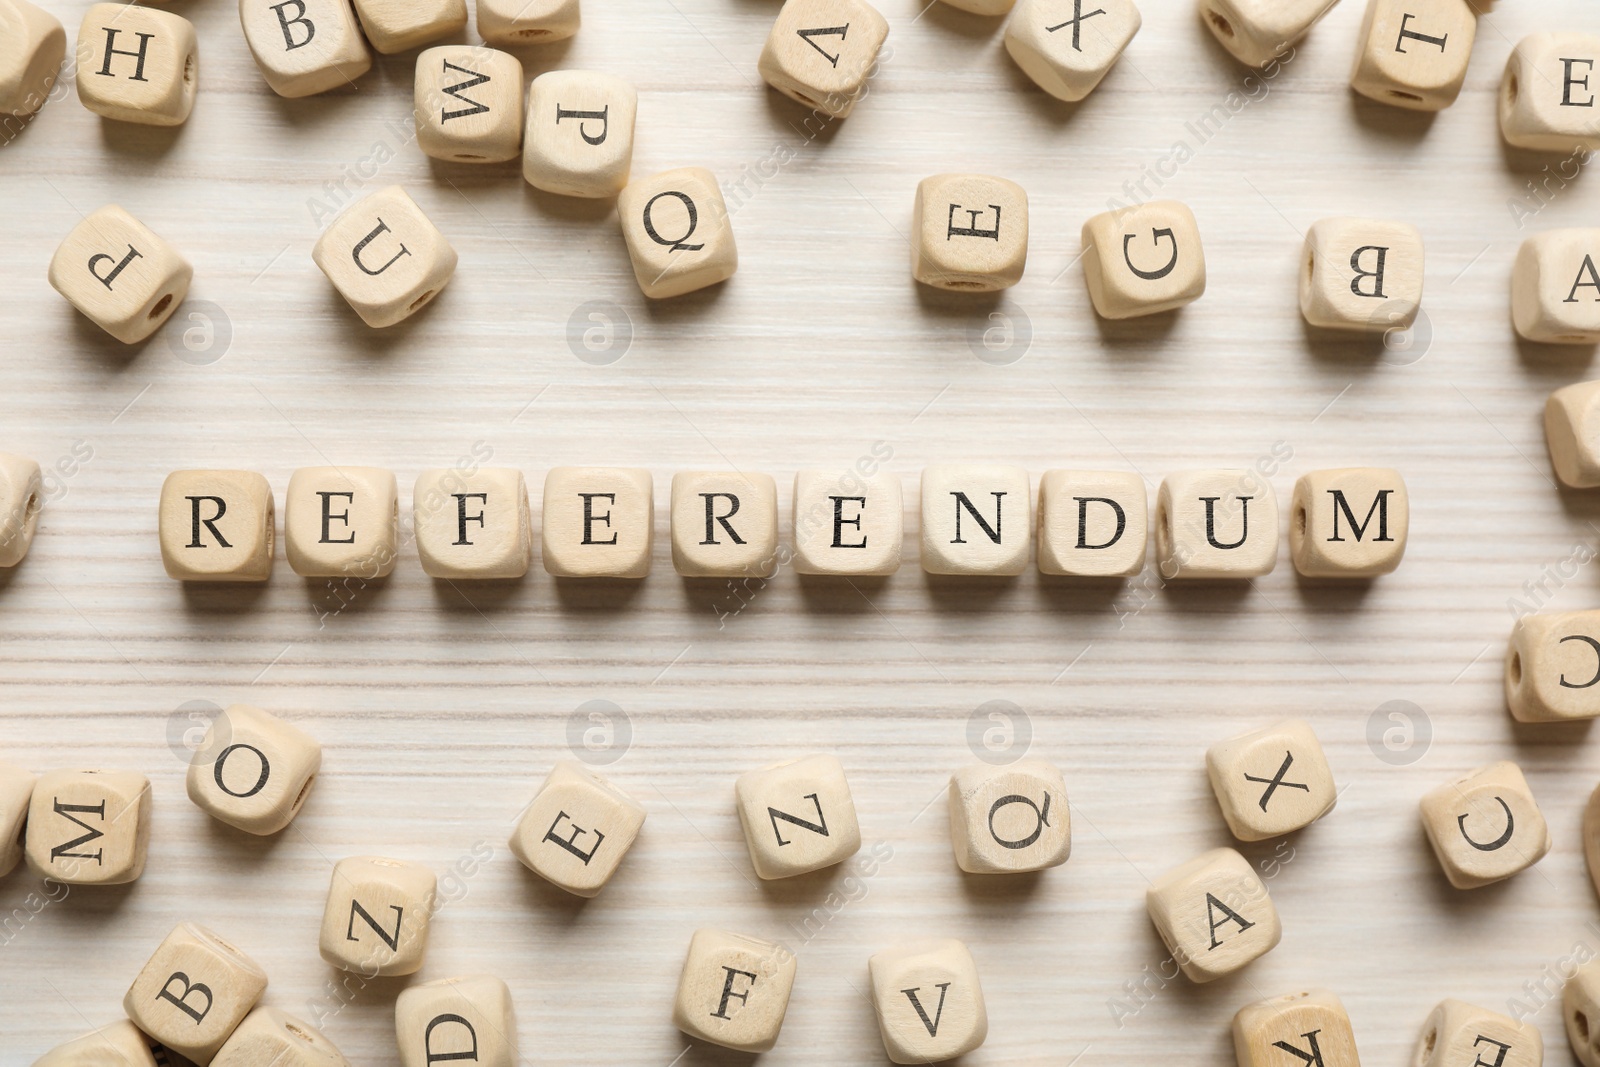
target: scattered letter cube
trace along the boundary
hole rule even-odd
[[[1600,77],[1596,77],[1596,64],[1600,59],[1600,35],[1571,32],[1540,32],[1521,39],[1509,56],[1501,84],[1498,105],[1499,123],[1505,141],[1516,147],[1543,152],[1573,152],[1600,149],[1600,129],[1594,118]]]
[[[776,484],[770,475],[755,473],[721,472],[681,472],[674,475],[671,486],[670,532],[674,565],[679,574],[688,577],[770,577],[777,565],[778,531]]]
[[[1545,436],[1554,471],[1563,483],[1574,488],[1600,488],[1600,380],[1574,384],[1555,390],[1547,400],[1544,415]]]
[[[599,894],[619,866],[639,834],[647,814],[642,805],[620,789],[572,760],[557,763],[518,823],[509,842],[511,851],[524,866],[553,884],[579,897],[592,898]]]
[[[1222,46],[1241,62],[1253,67],[1264,67],[1273,59],[1283,59],[1290,46],[1302,38],[1339,0],[1199,0],[1199,10],[1204,23]]]
[[[1358,40],[1357,57],[1351,76],[1351,86],[1357,93],[1384,104],[1420,111],[1440,111],[1456,101],[1465,76],[1477,28],[1477,13],[1467,0],[1369,0]]]
[[[139,1029],[165,1047],[200,1064],[209,1064],[223,1044],[251,1011],[269,983],[265,971],[248,956],[207,929],[186,922],[174,929],[154,952],[124,997],[123,1008]]]
[[[735,786],[737,809],[753,865],[760,878],[771,880],[803,874],[842,862],[859,851],[861,840],[857,815],[841,762],[831,755],[817,755],[772,765],[740,775]]]
[[[1382,468],[1353,468],[1313,471],[1297,480],[1291,501],[1290,554],[1299,573],[1307,577],[1362,578],[1390,573],[1397,568],[1405,552],[1409,523],[1409,503],[1405,484],[1398,471]]]
[[[1147,492],[1142,476],[1119,472],[1050,470],[1040,478],[1038,498],[1038,568],[1043,574],[1088,577],[1123,577],[1136,575],[1144,568],[1148,538]]]
[[[1205,470],[1177,472],[1163,480],[1158,495],[1156,522],[1157,560],[1162,576],[1168,579],[1243,579],[1269,574],[1276,565],[1279,538],[1277,501],[1273,490],[1251,470]]]
[[[1327,814],[1335,804],[1336,788],[1322,748],[1311,726],[1302,720],[1288,720],[1217,743],[1207,751],[1207,765],[1210,781],[1230,831],[1241,841],[1258,841],[1299,830]]]
[[[33,1063],[33,1067],[167,1067],[166,1063],[158,1064],[151,1039],[141,1033],[132,1022],[125,1018],[51,1050]]]
[[[1423,291],[1424,248],[1420,232],[1410,224],[1340,217],[1317,220],[1306,234],[1299,283],[1299,302],[1304,319],[1319,328],[1381,333],[1409,327],[1416,319]]]
[[[1159,877],[1147,891],[1147,908],[1156,928],[1181,971],[1195,983],[1208,982],[1237,971],[1275,947],[1281,938],[1281,924],[1267,889],[1248,860],[1231,848],[1218,848],[1205,853]]]
[[[795,565],[796,573],[864,576],[893,574],[900,566],[904,535],[902,493],[899,478],[887,474],[859,475],[853,470],[844,471],[804,470],[795,475],[793,513]]]
[[[286,555],[291,568],[302,577],[347,577],[368,580],[391,574],[398,555],[398,494],[396,478],[390,470],[364,467],[314,467],[297,469],[291,477],[284,501],[284,531]]]
[[[398,324],[432,301],[450,280],[457,264],[457,253],[406,192],[397,185],[375,192],[353,205],[330,224],[313,247],[313,260],[367,325],[377,328]]]
[[[921,561],[924,572],[948,575],[1020,575],[1028,566],[1031,535],[1031,492],[1028,474],[1024,468],[995,465],[950,464],[925,467],[921,479]]]
[[[276,1008],[258,1007],[249,1014],[228,1039],[211,1063],[210,1067],[340,1067],[349,1067],[348,1062],[335,1046],[315,1027]]]
[[[1066,863],[1071,851],[1070,813],[1064,782],[1058,769],[1042,759],[1024,759],[1003,767],[980,763],[965,767],[952,776],[947,794],[953,850],[960,870],[976,874],[998,874],[1036,871]]]
[[[1539,861],[1553,845],[1548,827],[1521,770],[1514,762],[1502,761],[1481,768],[1431,791],[1422,799],[1421,810],[1426,833],[1450,883],[1458,889],[1477,888],[1510,877]]]
[[[427,49],[418,56],[414,84],[414,110],[418,144],[424,153],[434,158],[465,163],[500,162],[516,158],[521,154],[523,126],[522,66],[517,58],[507,53],[476,45],[449,45]]]
[[[240,18],[247,44],[269,87],[280,96],[297,99],[351,84],[371,68],[371,56],[349,0],[239,0]]]
[[[862,94],[890,28],[885,18],[864,0],[785,0],[759,58],[758,69],[763,79],[777,91],[816,111],[835,118],[847,117]]]
[[[1595,1023],[1600,1017],[1600,961],[1592,961],[1579,968],[1565,983],[1563,991],[1563,1018],[1570,1047],[1574,1055],[1583,1067],[1600,1067],[1600,1024]]]
[[[45,103],[61,69],[65,54],[66,40],[63,26],[54,16],[25,0],[0,0],[0,24],[7,31],[0,39],[0,114],[21,117],[35,114]]]
[[[912,274],[917,281],[939,289],[985,293],[1014,286],[1023,276],[1028,250],[1028,200],[1021,186],[1002,178],[968,174],[940,174],[925,179],[918,184],[914,203],[911,242]]]
[[[638,94],[633,85],[619,77],[594,71],[565,70],[547,72],[535,78],[529,91],[523,153],[523,178],[536,188],[561,195],[591,198],[616,197],[627,185],[631,167]]]
[[[1506,654],[1505,687],[1507,706],[1517,721],[1535,723],[1581,720],[1600,717],[1600,611],[1527,614],[1516,619]]]
[[[1238,1067],[1304,1067],[1308,1063],[1322,1067],[1361,1067],[1349,1016],[1337,996],[1327,990],[1309,990],[1262,1000],[1247,1005],[1234,1016],[1232,1031]]]
[[[1100,317],[1116,320],[1165,312],[1189,304],[1205,293],[1206,267],[1197,224],[1190,208],[1176,201],[1154,201],[1098,214],[1084,223],[1081,236],[1085,277],[1092,304]]]
[[[1039,87],[1055,98],[1069,102],[1083,100],[1104,79],[1141,26],[1141,15],[1132,0],[1096,0],[1087,6],[1084,0],[1020,0],[1007,23],[1003,42],[1012,59]]]
[[[422,966],[438,882],[432,870],[403,861],[373,857],[352,857],[339,861],[334,868],[320,935],[319,949],[323,959],[333,966],[371,976],[413,975]]]
[[[1590,795],[1582,817],[1581,832],[1583,840],[1586,865],[1596,893],[1600,895],[1600,785]]]
[[[144,125],[177,126],[187,121],[195,101],[199,78],[197,38],[193,24],[179,15],[152,8],[119,3],[98,3],[88,8],[77,36],[76,77],[79,100],[87,109],[106,118]]]
[[[130,345],[146,339],[160,327],[185,298],[194,270],[173,248],[119,206],[107,205],[87,216],[69,234],[52,257],[48,273],[50,284],[78,310],[117,340]]]
[[[726,204],[714,175],[706,169],[689,167],[677,169],[632,182],[623,189],[618,201],[619,220],[638,284],[645,296],[654,299],[671,298],[730,279],[737,269],[738,257]]]
[[[247,582],[267,581],[274,561],[275,516],[272,492],[265,478],[256,472],[217,470],[174,471],[163,483],[159,509],[159,536],[164,566],[169,577],[182,581]]]
[[[649,574],[654,543],[653,477],[647,469],[564,467],[552,469],[546,476],[543,492],[541,543],[544,567],[549,574],[565,577],[643,578]]]
[[[1543,1037],[1535,1025],[1453,999],[1446,999],[1435,1008],[1426,1021],[1412,1061],[1415,1067],[1454,1067],[1479,1063],[1496,1067],[1541,1067],[1543,1060]]]
[[[400,1067],[430,1067],[439,1062],[468,1061],[481,1067],[517,1067],[522,1062],[517,1049],[516,1019],[510,992],[504,981],[492,976],[482,975],[442,979],[410,987],[401,992],[396,1002],[396,1026]]]
[[[699,929],[693,935],[677,989],[673,1015],[674,1026],[687,1035],[731,1049],[752,1053],[768,1051],[775,1045],[784,1020],[796,972],[796,956],[781,944],[712,929]]]
[[[247,705],[232,705],[211,724],[191,762],[185,783],[190,800],[217,820],[256,835],[274,834],[286,827],[297,815],[311,789],[321,765],[321,747],[316,740],[290,724],[266,712]]]
[[[946,1061],[977,1049],[987,1038],[988,1020],[976,964],[965,944],[955,939],[928,939],[900,945],[873,955],[868,963],[873,1002],[888,1059],[897,1064],[923,1064]]]
[[[466,0],[355,0],[355,8],[367,37],[378,52],[388,54],[402,52],[434,40],[449,36],[462,30],[467,24]]]
[[[579,0],[476,0],[477,31],[485,42],[494,45],[525,45],[547,43],[571,37],[579,30],[581,21]]]
[[[1535,342],[1565,344],[1590,344],[1600,341],[1600,274],[1595,257],[1600,254],[1600,228],[1550,230],[1526,239],[1519,249],[1512,272],[1512,316],[1516,330],[1522,337]]]
[[[34,784],[26,826],[25,853],[30,870],[60,883],[76,885],[122,885],[140,878],[144,868],[150,831],[151,784],[143,775],[130,772],[90,771],[57,771],[44,774]]]
[[[36,779],[34,775],[20,767],[0,761],[0,877],[4,877],[21,862],[24,849],[24,832]]]
[[[511,579],[523,577],[532,561],[533,537],[525,477],[519,469],[481,468],[471,473],[452,468],[427,470],[420,474],[413,490],[413,526],[422,569],[431,577],[449,579]]]
[[[42,504],[42,478],[38,462],[19,455],[0,452],[0,567],[15,567],[27,554],[36,531]]]

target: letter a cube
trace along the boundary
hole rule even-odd
[[[323,959],[334,966],[365,975],[389,976],[413,974],[422,967],[438,883],[433,871],[411,863],[379,857],[349,857],[337,863],[333,872],[318,945]]]
[[[682,1033],[714,1044],[744,1052],[756,1053],[768,1051],[776,1044],[788,1006],[797,967],[795,955],[781,944],[713,929],[699,929],[693,935],[677,989],[672,1022]]]
[[[1147,890],[1147,909],[1156,928],[1181,971],[1195,983],[1206,983],[1237,971],[1275,947],[1281,938],[1281,924],[1268,892],[1248,860],[1231,848],[1210,850],[1159,877]]]
[[[313,261],[368,326],[380,329],[403,321],[431,302],[451,279],[457,264],[457,253],[407,193],[397,185],[375,192],[349,208],[329,225],[313,247]]]
[[[145,1033],[169,1049],[200,1064],[208,1064],[255,1005],[268,985],[267,973],[248,956],[203,927],[185,922],[174,929],[155,951],[126,994],[122,1005],[129,1018]]]
[[[1570,228],[1543,232],[1526,239],[1519,249],[1512,271],[1512,320],[1519,335],[1533,342],[1560,344],[1592,344],[1600,340],[1600,267],[1596,267],[1600,251],[1600,228]]]
[[[519,821],[510,841],[511,851],[526,868],[577,897],[591,898],[599,894],[620,865],[640,831],[647,815],[642,805],[607,780],[571,760],[557,763]]]

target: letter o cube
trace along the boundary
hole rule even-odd
[[[738,256],[726,204],[714,175],[707,169],[692,167],[669,171],[628,183],[618,198],[618,216],[638,285],[647,298],[662,299],[678,296],[725,281],[737,271]]]
[[[988,1020],[976,963],[966,945],[955,939],[927,939],[902,944],[875,954],[868,961],[869,981],[883,1045],[891,1062],[899,1064],[927,1064],[953,1059],[979,1048],[987,1038]]]
[[[434,1063],[469,1060],[478,1067],[517,1067],[522,1061],[518,1054],[516,1020],[510,990],[501,979],[486,975],[442,979],[406,988],[398,997],[395,1011],[400,1067],[433,1067]]]
[[[953,850],[960,870],[976,874],[998,874],[1037,871],[1066,863],[1071,851],[1070,811],[1064,781],[1058,768],[1041,759],[1024,759],[1003,767],[980,763],[963,768],[952,776],[947,794]]]
[[[858,852],[861,840],[857,814],[841,762],[832,755],[818,755],[778,763],[742,774],[735,783],[736,805],[756,874],[768,880],[797,876],[839,863]]]
[[[76,309],[117,340],[130,345],[146,339],[164,324],[187,294],[194,268],[167,243],[119,206],[107,205],[86,216],[68,235],[55,252],[48,270],[49,283]]]
[[[63,26],[54,16],[25,0],[0,0],[0,25],[8,29],[0,42],[0,114],[22,117],[36,113],[47,100],[59,74],[65,54],[66,40]]]
[[[14,567],[26,556],[37,528],[43,492],[41,471],[36,461],[19,455],[0,453],[0,567]]]
[[[1232,1031],[1238,1067],[1288,1067],[1292,1064],[1310,1063],[1326,1067],[1361,1067],[1349,1015],[1337,995],[1325,990],[1308,990],[1262,1000],[1247,1005],[1234,1016]]]
[[[1446,999],[1435,1007],[1425,1023],[1412,1060],[1414,1067],[1453,1067],[1478,1063],[1500,1067],[1542,1067],[1544,1050],[1542,1036],[1536,1026],[1454,999]]]
[[[208,1064],[261,997],[268,983],[266,972],[249,957],[202,926],[185,922],[174,929],[155,951],[124,997],[123,1008],[139,1029],[170,1050],[201,1064]]]
[[[313,247],[313,261],[368,326],[380,329],[403,321],[430,303],[453,277],[458,254],[402,187],[392,186],[372,194],[353,205],[330,224]]]
[[[796,955],[779,943],[713,929],[700,929],[693,934],[676,993],[672,1022],[682,1033],[720,1046],[751,1053],[768,1052],[777,1042],[790,998],[797,967]]]
[[[1156,201],[1097,214],[1085,222],[1081,234],[1085,278],[1092,305],[1102,318],[1118,320],[1170,311],[1197,300],[1206,289],[1206,266],[1197,223],[1191,210],[1183,203],[1170,201]]]
[[[135,772],[93,771],[53,771],[40,776],[32,789],[24,845],[29,869],[41,876],[69,885],[112,885],[129,883],[141,877],[146,859],[150,830],[151,793],[148,778]]]
[[[33,1067],[167,1067],[165,1061],[159,1065],[155,1057],[154,1043],[130,1021],[125,1018],[52,1049],[34,1062]]]
[[[1299,304],[1306,322],[1318,328],[1381,333],[1411,326],[1419,312],[1423,290],[1424,248],[1420,231],[1406,223],[1343,217],[1319,219],[1306,233],[1299,276]]]
[[[186,787],[190,800],[215,819],[255,835],[270,835],[282,830],[296,817],[309,793],[321,765],[321,747],[316,740],[290,724],[260,709],[240,704],[231,706],[213,721],[187,770]]]
[[[1600,340],[1600,272],[1595,259],[1600,253],[1600,228],[1574,228],[1547,231],[1530,237],[1519,247],[1512,273],[1512,319],[1518,334],[1531,342],[1563,344],[1592,344]]]
[[[1533,724],[1600,718],[1600,611],[1530,614],[1520,617],[1513,626],[1505,660],[1505,694],[1508,708],[1516,720]]]
[[[271,488],[264,477],[255,472],[222,470],[175,471],[166,478],[161,491],[158,528],[163,564],[169,577],[182,581],[261,582],[269,579],[275,556],[275,512]]]
[[[1571,32],[1539,32],[1521,39],[1508,56],[1498,99],[1498,116],[1503,138],[1514,147],[1543,152],[1573,152],[1600,149],[1600,127],[1594,118],[1600,86],[1600,35]]]
[[[137,124],[167,127],[184,124],[194,107],[199,82],[197,34],[193,24],[179,15],[139,5],[116,3],[96,3],[87,10],[77,35],[76,80],[79,99],[85,108],[105,118]]]
[[[349,85],[369,70],[373,61],[349,0],[239,0],[240,19],[246,42],[266,82],[275,93],[286,98],[301,98]]]
[[[1509,761],[1501,761],[1473,771],[1431,791],[1421,801],[1421,814],[1429,841],[1450,883],[1457,889],[1476,888],[1511,877],[1542,859],[1552,846],[1550,831],[1519,766]]]
[[[525,867],[565,891],[584,898],[595,898],[614,874],[641,831],[647,813],[642,805],[616,786],[571,760],[557,763],[522,816],[510,840],[510,850]]]
[[[389,976],[413,974],[422,967],[438,882],[432,870],[410,863],[379,857],[349,857],[337,863],[333,872],[318,945],[323,959],[336,967],[366,975]]]
[[[969,292],[988,292],[1012,287],[1020,281],[1026,266],[1029,233],[1027,192],[1018,184],[1003,178],[970,174],[938,174],[922,180],[917,187],[913,208],[911,243],[912,274],[917,282],[939,289]]]
[[[1155,927],[1182,972],[1195,983],[1206,983],[1237,971],[1275,947],[1281,939],[1281,923],[1267,890],[1249,861],[1231,847],[1210,850],[1157,878],[1146,892],[1147,909]]]
[[[272,1007],[258,1007],[245,1018],[212,1060],[211,1067],[347,1067],[349,1063],[330,1040],[311,1024]]]

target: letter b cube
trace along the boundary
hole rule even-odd
[[[1342,217],[1317,220],[1306,233],[1299,279],[1299,300],[1303,317],[1312,327],[1377,333],[1409,327],[1417,317],[1423,292],[1424,248],[1420,232],[1410,224]]]
[[[349,0],[240,0],[239,11],[245,39],[269,87],[280,96],[294,99],[349,85],[371,68],[371,57]]]
[[[422,967],[438,881],[431,870],[402,861],[375,857],[352,857],[339,861],[333,872],[320,935],[319,953],[331,965],[366,975],[390,976],[413,974]]]
[[[159,946],[125,995],[123,1006],[130,1019],[145,1033],[169,1049],[200,1064],[209,1064],[227,1039],[251,1011],[267,986],[267,975],[251,958],[207,929],[186,922],[178,926]]]

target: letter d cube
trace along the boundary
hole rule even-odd
[[[442,979],[403,990],[396,1002],[396,1033],[401,1067],[433,1067],[437,1063],[468,1061],[478,1067],[517,1067],[522,1061],[517,1052],[516,1020],[510,991],[501,979],[486,975]]]
[[[267,985],[267,974],[252,959],[208,930],[186,922],[174,929],[155,951],[124,997],[123,1008],[138,1028],[169,1049],[200,1064],[208,1064],[261,997]]]

